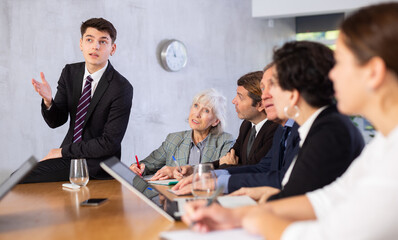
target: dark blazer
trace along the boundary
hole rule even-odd
[[[63,158],[67,159],[74,158],[86,158],[88,164],[90,177],[99,178],[109,176],[100,168],[99,163],[103,160],[112,156],[121,157],[121,142],[123,138],[128,124],[132,102],[133,92],[133,88],[127,79],[117,72],[109,62],[107,68],[99,82],[90,103],[83,127],[82,141],[78,143],[73,143],[73,132],[77,106],[82,90],[83,78],[85,70],[85,62],[65,65],[58,83],[57,91],[51,107],[48,111],[42,102],[42,114],[46,122],[52,129],[62,125],[70,118],[69,129],[61,145]]]
[[[239,160],[238,165],[248,165],[257,164],[261,158],[265,156],[271,147],[274,134],[278,126],[279,125],[269,120],[266,121],[258,133],[254,141],[248,158],[247,157],[247,146],[250,134],[250,131],[252,127],[252,123],[250,121],[244,120],[241,125],[238,137],[233,147],[232,147],[235,151],[236,156],[238,156]],[[228,165],[224,164],[220,166],[218,161],[214,162],[215,168],[220,168],[233,167],[233,165]]]
[[[348,117],[343,115],[338,112],[335,105],[328,107],[319,114],[313,123],[303,144],[298,154],[296,162],[293,168],[288,182],[280,193],[270,197],[270,200],[278,199],[291,196],[300,195],[323,187],[334,181],[343,174],[351,163],[361,152],[364,146],[364,140],[358,129],[354,125]]]
[[[262,158],[258,164],[254,165],[231,168],[226,169],[231,175],[228,184],[228,192],[232,192],[244,187],[271,186],[277,188],[281,188],[281,182],[294,157],[296,156],[299,150],[299,142],[300,140],[298,132],[298,127],[297,123],[294,123],[286,140],[286,148],[282,164],[279,163],[279,154],[280,142],[282,137],[283,127],[279,126],[276,131],[273,138],[272,146],[267,155]]]

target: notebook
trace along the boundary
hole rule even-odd
[[[163,185],[168,185],[168,186],[172,185],[176,185],[178,182],[178,180],[176,179],[168,179],[164,180],[160,180],[150,181],[151,180],[147,181],[152,184]]]
[[[253,235],[249,233],[242,229],[234,229],[214,231],[206,233],[201,233],[192,231],[193,230],[187,230],[180,230],[164,232],[160,232],[160,239],[163,240],[188,240],[186,239],[193,240],[218,240],[222,239],[235,240],[239,240],[243,239],[248,240],[262,240],[263,238],[258,235]]]
[[[17,184],[32,170],[33,170],[36,165],[38,162],[36,158],[32,156],[27,160],[13,173],[12,173],[10,177],[3,182],[0,186],[0,200]]]

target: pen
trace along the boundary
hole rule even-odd
[[[176,157],[172,156],[173,159],[178,168],[180,173],[182,172],[182,170],[179,164],[175,158]]]
[[[141,170],[140,166],[137,155],[135,155],[136,160],[138,169],[140,169]],[[140,175],[141,176],[142,176],[141,172]]]
[[[217,197],[223,193],[224,187],[222,186],[220,186],[207,201],[206,205],[203,207],[209,207],[217,198]],[[198,222],[196,221],[192,221],[189,227],[190,228],[191,228]]]

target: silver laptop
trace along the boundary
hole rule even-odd
[[[13,174],[0,185],[0,200],[17,184],[28,174],[34,169],[38,162],[36,158],[32,156],[22,164]]]

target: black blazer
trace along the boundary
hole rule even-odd
[[[364,140],[358,129],[354,125],[348,117],[343,115],[338,112],[335,105],[328,107],[320,113],[313,123],[303,144],[298,154],[296,162],[293,168],[288,182],[280,193],[270,197],[270,200],[278,199],[291,196],[300,195],[323,187],[334,181],[343,174],[351,163],[361,152],[364,146]]]
[[[247,146],[252,126],[252,124],[250,121],[244,120],[241,125],[239,132],[239,135],[233,147],[232,147],[235,151],[236,156],[238,156],[239,160],[238,165],[248,165],[257,164],[261,158],[265,156],[271,147],[274,134],[276,130],[279,125],[269,120],[266,121],[260,130],[256,137],[254,141],[248,159],[247,156]],[[221,168],[232,167],[235,165],[230,165],[224,164],[219,167],[219,161],[212,162],[215,166],[215,168]]]
[[[299,142],[300,140],[298,132],[298,127],[297,123],[294,123],[287,138],[285,153],[282,166],[279,162],[279,153],[280,143],[282,136],[283,127],[279,126],[274,134],[272,146],[267,155],[262,158],[258,164],[254,165],[231,168],[226,169],[231,175],[228,182],[228,192],[232,192],[244,187],[271,186],[277,188],[281,188],[281,182],[294,157],[296,156],[299,150]]]
[[[133,92],[133,88],[127,79],[117,72],[109,62],[107,68],[99,82],[90,103],[83,127],[82,141],[78,143],[73,143],[73,132],[78,101],[81,95],[85,66],[85,62],[71,64],[65,65],[58,83],[57,93],[54,98],[52,106],[48,111],[42,102],[42,114],[46,122],[52,129],[62,125],[70,118],[69,129],[61,145],[63,158],[69,159],[74,158],[86,158],[88,163],[90,177],[97,178],[107,177],[108,175],[100,168],[99,163],[103,160],[112,156],[121,157],[121,142],[123,138],[128,124],[132,102]]]

